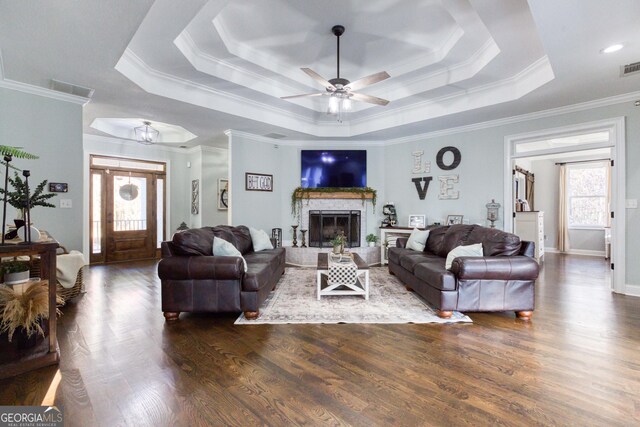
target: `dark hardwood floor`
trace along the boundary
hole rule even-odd
[[[86,274],[88,293],[63,309],[64,315],[59,319],[60,381],[53,366],[0,382],[0,405],[54,403],[64,405],[67,426],[168,425],[410,425],[576,425],[638,425],[640,421],[640,299],[611,294],[605,260],[598,258],[548,254],[537,289],[537,306],[531,323],[515,319],[513,313],[471,314],[473,325],[273,325],[233,326],[236,315],[182,315],[180,321],[167,325],[160,309],[160,295],[155,262],[93,267]]]

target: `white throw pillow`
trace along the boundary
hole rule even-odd
[[[450,270],[452,265],[453,260],[458,257],[468,256],[475,257],[479,257],[483,256],[483,248],[481,243],[477,243],[479,244],[475,244],[464,246],[459,246],[450,251],[447,256],[445,266],[446,270]]]
[[[231,256],[238,257],[242,258],[244,265],[244,271],[247,272],[248,268],[246,261],[238,249],[234,245],[227,241],[221,238],[214,237],[213,242],[213,256]]]
[[[415,228],[412,232],[406,244],[406,248],[420,252],[424,251],[427,239],[430,231],[428,230],[420,230]]]
[[[273,249],[273,246],[271,242],[270,238],[266,232],[262,230],[255,229],[250,227],[249,229],[252,241],[254,251],[257,252],[259,251]]]

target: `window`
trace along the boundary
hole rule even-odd
[[[589,163],[575,164],[568,167],[567,188],[569,215],[569,228],[601,228],[607,226],[608,218],[608,178],[609,168],[608,163],[599,162],[595,163]]]

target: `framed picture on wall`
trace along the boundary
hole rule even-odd
[[[412,214],[414,215],[409,215],[408,226],[411,228],[424,228],[426,224],[426,215],[418,214]]]
[[[228,179],[218,179],[218,185],[217,204],[218,210],[228,210],[228,195],[229,197],[228,188]]]
[[[245,187],[246,191],[273,191],[273,175],[254,173],[250,173],[246,172],[245,175]]]
[[[191,205],[191,213],[196,216],[199,212],[199,181],[197,178],[196,180],[192,180],[192,184]]]
[[[463,215],[448,215],[447,218],[447,225],[463,224]]]

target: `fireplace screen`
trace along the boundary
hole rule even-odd
[[[309,247],[332,247],[331,241],[334,237],[343,232],[346,237],[346,247],[360,247],[360,229],[361,215],[360,211],[323,211],[313,210],[309,212]]]

